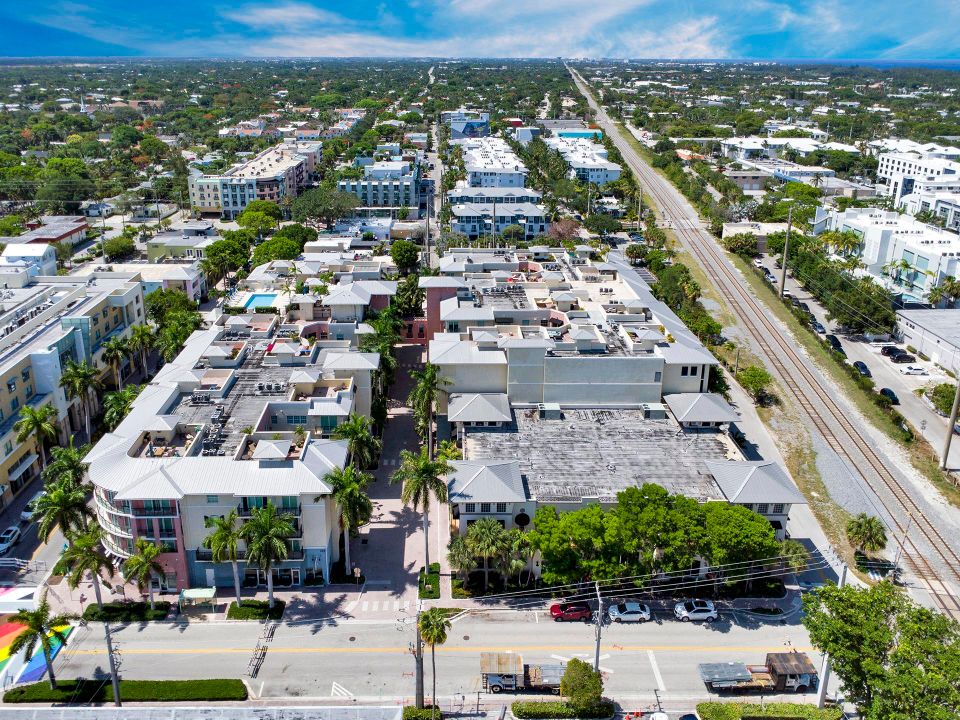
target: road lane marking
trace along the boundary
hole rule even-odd
[[[353,694],[344,687],[335,681],[331,685],[331,697],[353,697]]]
[[[647,652],[650,663],[659,691],[665,693],[666,691],[662,676],[659,669],[653,650],[648,650]]]

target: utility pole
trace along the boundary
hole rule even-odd
[[[104,622],[104,631],[108,657],[114,701],[115,707],[121,707],[121,698],[118,673],[112,640],[110,626],[109,622]]]
[[[786,275],[788,262],[788,257],[789,243],[792,224],[792,206],[790,206],[788,210],[788,220],[784,248],[781,273],[781,281],[779,293],[780,299],[783,299],[785,288]]]
[[[821,668],[819,685],[817,707],[821,709],[824,708],[831,669],[831,660],[828,652],[824,656]],[[841,567],[841,571],[838,583],[838,588],[842,588],[845,584],[847,573],[847,565],[844,563]]]
[[[603,612],[603,601],[599,587],[598,580],[595,584],[595,588],[598,601],[598,607],[596,619],[596,638],[595,655],[594,670],[599,672],[600,653]]]
[[[954,428],[957,422],[958,416],[958,410],[960,410],[960,381],[958,381],[949,421],[946,438],[940,464],[940,468],[945,470],[947,466]]]
[[[414,653],[415,659],[415,704],[417,708],[423,709],[424,705],[423,650],[423,644],[419,626],[420,610],[418,606],[416,618],[416,636]]]
[[[430,207],[431,193],[428,193],[426,201],[426,215],[425,238],[427,266],[430,267]]]

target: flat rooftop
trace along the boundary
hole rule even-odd
[[[518,458],[531,496],[540,502],[579,502],[586,498],[613,503],[619,491],[649,483],[657,484],[673,494],[679,494],[702,501],[726,499],[706,467],[705,461],[743,460],[742,456],[725,434],[709,431],[684,431],[672,420],[646,420],[641,410],[564,409],[561,419],[541,419],[536,408],[514,410],[514,424],[507,428],[467,428],[464,459]]]

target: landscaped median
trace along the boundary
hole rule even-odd
[[[757,704],[738,702],[705,702],[697,705],[697,712],[700,720],[740,720],[744,718],[781,718],[793,720],[841,720],[843,714],[841,708],[832,708],[818,709],[815,705],[809,704],[785,703],[771,703]]]
[[[102,609],[95,604],[88,605],[83,614],[83,619],[87,621],[107,621],[113,623],[156,621],[165,620],[169,614],[171,603],[166,601],[157,601],[153,610],[147,602],[121,602],[105,603]]]
[[[240,679],[210,679],[206,680],[120,680],[120,691],[122,702],[244,701],[248,697],[246,687]],[[44,681],[12,688],[3,694],[3,703],[62,703],[77,704],[111,702],[113,698],[110,679],[59,680],[56,690],[51,689],[48,682]]]
[[[241,601],[241,605],[238,608],[236,602],[232,602],[228,609],[227,618],[231,620],[280,620],[283,614],[285,606],[285,602],[280,600],[275,600],[273,608],[270,608],[268,601],[247,599]]]
[[[591,720],[613,717],[615,708],[612,701],[604,700],[588,708],[581,710],[575,709],[568,701],[517,701],[512,704],[511,711],[514,717],[523,720],[573,720],[580,719]]]

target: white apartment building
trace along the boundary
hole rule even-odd
[[[491,202],[471,203],[451,204],[451,230],[456,233],[460,233],[472,240],[485,235],[496,235],[502,233],[507,226],[518,225],[524,229],[524,237],[529,239],[546,233],[550,226],[545,206],[527,202],[501,203]]]
[[[921,181],[929,183],[942,180],[949,181],[960,177],[960,161],[945,158],[936,153],[930,154],[923,152],[894,152],[881,154],[878,159],[878,168],[876,173],[878,190],[884,195],[892,197],[895,204],[899,204],[901,197],[914,193],[916,184]]]
[[[188,182],[190,204],[205,213],[219,213],[224,219],[233,219],[245,209],[248,203],[254,200],[267,200],[279,202],[285,197],[296,197],[312,176],[322,149],[321,142],[303,143],[283,143],[263,151],[254,157],[233,167],[221,175],[206,175],[194,169]]]
[[[466,181],[459,181],[454,188],[447,193],[447,200],[452,205],[472,203],[479,204],[494,204],[539,203],[542,199],[542,194],[537,190],[530,188],[498,188],[471,187]]]
[[[864,266],[864,272],[895,293],[902,294],[906,301],[925,302],[928,291],[947,277],[956,277],[960,271],[960,235],[922,223],[909,216],[873,208],[850,208],[842,212],[818,207],[814,222],[815,235],[827,230],[852,231],[861,238],[860,259]]]
[[[347,179],[338,182],[338,189],[355,195],[359,198],[361,210],[368,208],[418,208],[420,203],[420,176],[419,165],[413,165],[406,161],[392,160],[376,162],[363,167],[364,178],[359,180]]]
[[[545,143],[551,148],[559,152],[570,167],[569,178],[600,185],[617,180],[620,176],[621,170],[620,166],[609,161],[606,148],[590,139],[579,137],[555,137],[544,138]]]
[[[929,212],[943,219],[945,227],[949,229],[960,230],[960,175],[957,179],[958,191],[950,192],[917,192],[915,187],[915,192],[901,197],[898,205],[911,215],[915,215],[921,212]]]
[[[459,144],[463,150],[467,184],[472,187],[511,187],[524,188],[528,171],[506,141],[497,137],[466,138],[450,143]]]

